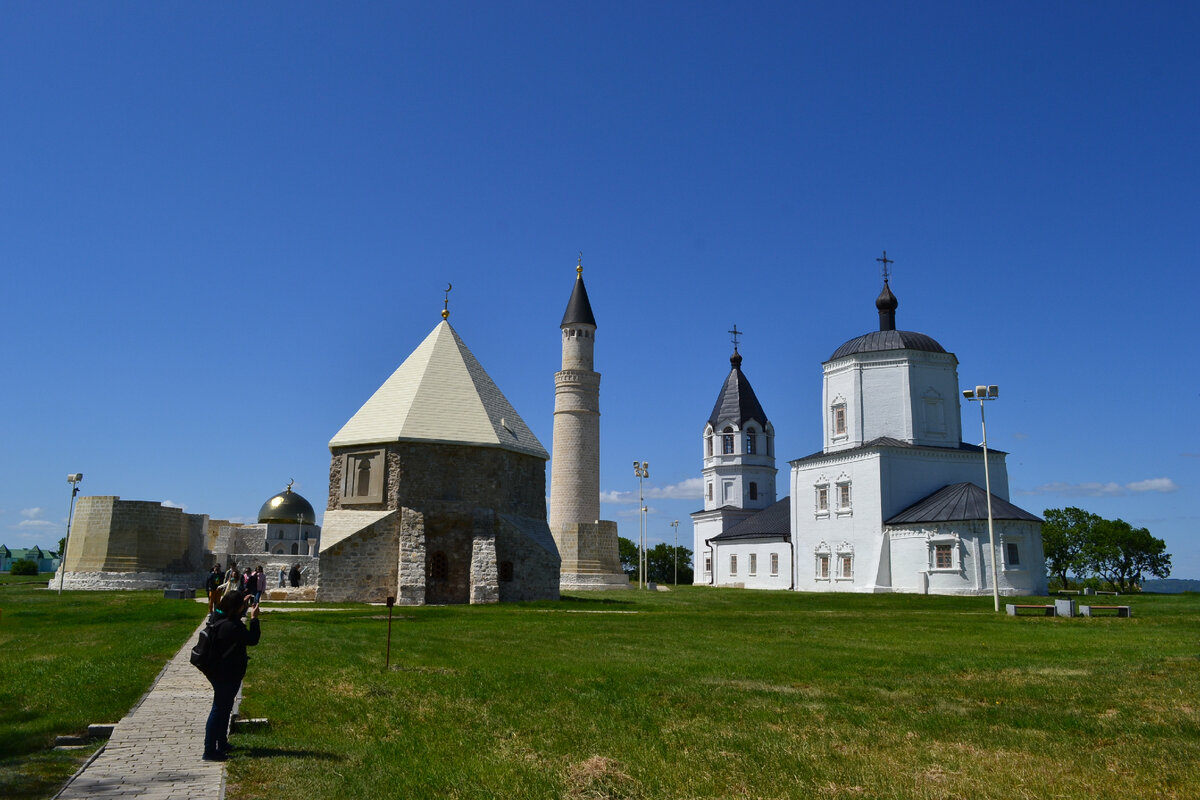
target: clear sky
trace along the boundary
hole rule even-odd
[[[1195,323],[1200,223],[1200,4],[1184,2],[876,3],[302,3],[4,3],[0,12],[0,266],[4,279],[0,543],[53,546],[66,528],[70,472],[83,471],[82,493],[169,502],[214,517],[247,520],[291,478],[318,510],[326,506],[330,438],[440,320],[445,284],[452,282],[450,321],[548,450],[552,441],[553,374],[560,366],[559,326],[581,252],[596,318],[602,413],[604,515],[637,538],[635,459],[650,461],[650,540],[691,540],[689,513],[700,508],[701,431],[729,368],[730,327],[742,329],[743,368],[776,429],[780,496],[787,493],[787,461],[821,449],[821,364],[840,343],[876,328],[880,252],[892,258],[899,328],[928,333],[957,355],[962,384],[999,383],[1002,397],[988,407],[989,444],[1007,451],[1013,502],[1034,512],[1070,504],[1146,527],[1166,540],[1179,578],[1200,578],[1200,430]],[[964,407],[964,438],[980,441],[978,411]]]

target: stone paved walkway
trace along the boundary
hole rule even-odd
[[[203,622],[187,643],[170,661],[142,702],[117,724],[111,738],[100,754],[59,793],[58,800],[125,798],[222,800],[225,788],[225,770],[222,762],[206,762],[201,759],[204,729],[212,701],[212,690],[205,677],[189,663],[189,654]]]

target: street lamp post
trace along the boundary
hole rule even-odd
[[[985,470],[985,487],[988,521],[989,545],[991,556],[991,564],[994,604],[994,608],[997,613],[1000,609],[998,583],[997,555],[995,546],[994,531],[990,485],[990,475],[984,402],[998,398],[998,385],[980,385],[972,389],[963,390],[963,396],[969,401],[978,401],[981,413],[981,421],[983,436],[982,444]]]
[[[674,581],[673,585],[677,587],[678,569],[677,563],[678,559],[678,532],[679,520],[674,520],[671,524],[674,530],[674,536],[675,544],[673,553],[674,565]]]
[[[639,559],[638,563],[639,579],[639,589],[644,588],[645,578],[645,536],[644,525],[646,509],[644,503],[643,480],[649,477],[648,468],[648,462],[634,460],[635,474],[639,481],[639,504],[638,508],[639,518]]]
[[[69,537],[75,500],[79,490],[78,484],[82,481],[83,473],[73,473],[68,475],[67,481],[72,485],[72,489],[68,522],[62,550],[60,557],[60,578],[58,590],[58,594],[61,595],[65,573],[67,548],[69,543]]]

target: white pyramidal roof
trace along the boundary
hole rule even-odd
[[[448,322],[443,320],[367,401],[330,441],[330,448],[400,441],[434,442],[496,447],[549,459],[549,455]]]

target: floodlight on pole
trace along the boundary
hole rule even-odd
[[[674,536],[675,544],[673,553],[674,567],[674,580],[673,585],[677,586],[678,580],[678,568],[677,564],[678,560],[678,534],[679,520],[674,520],[671,524],[674,530]]]
[[[978,401],[981,413],[981,422],[983,437],[982,443],[985,472],[985,489],[988,521],[989,545],[991,556],[991,564],[994,604],[995,612],[1000,610],[998,582],[997,553],[995,548],[994,529],[990,485],[990,473],[987,443],[986,422],[984,407],[984,401],[995,400],[998,396],[998,385],[978,385],[973,389],[963,389],[963,396],[969,401]]]
[[[65,573],[67,548],[69,541],[70,530],[73,517],[73,509],[79,489],[78,485],[81,481],[83,477],[83,473],[72,473],[67,476],[67,480],[72,486],[69,514],[66,532],[64,538],[62,551],[60,555],[59,581],[58,594],[61,595]]]
[[[639,579],[638,588],[644,588],[645,578],[645,514],[647,510],[644,504],[643,480],[649,477],[648,468],[648,462],[634,460],[635,474],[639,482],[639,504],[638,508],[639,522],[639,550],[638,567]]]

